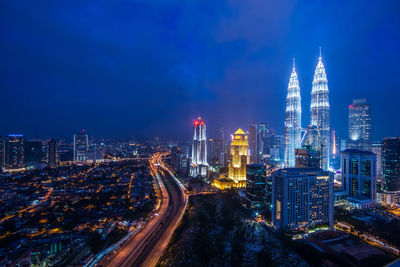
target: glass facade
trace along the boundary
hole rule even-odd
[[[342,169],[341,173],[342,177],[342,190],[347,193],[348,199],[352,203],[362,204],[358,206],[370,207],[375,204],[376,196],[376,170],[375,172],[376,157],[374,153],[367,151],[352,149],[347,149],[341,153],[342,161]]]
[[[267,196],[266,187],[266,166],[259,164],[251,164],[246,166],[246,198],[248,203],[248,207],[254,210],[259,213],[265,209]]]
[[[87,161],[88,143],[88,135],[83,133],[79,134],[75,134],[74,137],[74,161],[82,162],[86,162]]]
[[[382,170],[383,174],[382,179],[383,190],[390,192],[400,192],[400,137],[394,137],[390,138],[385,138],[382,145]]]
[[[367,151],[371,149],[370,139],[371,135],[371,120],[370,105],[362,102],[367,102],[364,98],[359,100],[354,100],[352,105],[349,105],[349,138],[350,142],[348,143],[349,148],[354,148],[362,150],[367,150]]]

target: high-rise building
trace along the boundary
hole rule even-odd
[[[50,139],[47,144],[47,166],[53,168],[57,166],[57,161],[58,163],[57,156],[57,143],[54,139]]]
[[[246,187],[246,165],[250,163],[249,153],[248,136],[242,129],[238,129],[234,134],[232,138],[231,149],[231,161],[229,167],[229,178],[235,182],[237,187]]]
[[[250,162],[253,164],[257,164],[261,163],[264,153],[264,145],[267,129],[266,123],[261,123],[257,124],[253,123],[250,125],[249,136],[249,140],[250,158]]]
[[[25,139],[23,135],[14,134],[10,134],[5,138],[4,149],[4,171],[17,171],[26,169],[25,152]]]
[[[219,156],[219,163],[221,166],[225,166],[227,161],[226,145],[225,136],[224,128],[222,126],[220,129],[220,138],[222,142],[222,146],[223,148]]]
[[[376,202],[376,156],[373,152],[354,149],[347,149],[341,153],[342,163],[342,168],[341,172],[342,176],[342,189],[347,195],[347,199],[352,206],[356,208],[369,208],[374,206]]]
[[[28,170],[29,169],[40,169],[42,162],[43,157],[42,148],[42,142],[40,141],[26,141],[24,151],[25,149],[25,158]]]
[[[61,162],[75,161],[74,160],[74,146],[70,144],[63,144],[61,141],[60,143],[57,147],[58,160]]]
[[[267,128],[265,124],[265,130],[263,134],[263,148],[262,153],[265,158],[265,163],[276,166],[281,164],[282,163],[282,159],[284,156],[284,137],[282,140],[282,136],[276,134],[274,129],[270,128]]]
[[[316,127],[316,131],[320,134],[320,139],[318,143],[312,144],[313,148],[321,152],[321,168],[324,170],[328,170],[329,165],[330,145],[330,114],[329,95],[327,75],[326,74],[321,55],[320,55],[317,66],[315,71],[312,85],[311,100],[310,112],[311,116],[311,125]]]
[[[284,161],[286,167],[295,167],[295,149],[301,147],[301,128],[302,130],[301,121],[301,100],[299,83],[296,71],[294,62],[291,76],[289,82],[288,87],[288,91],[286,99],[286,108],[285,131],[285,151],[284,155],[285,159]]]
[[[395,193],[400,195],[400,136],[398,137],[384,138],[382,146],[382,170],[383,174],[382,181],[382,191],[387,192]]]
[[[221,127],[220,130],[220,138],[223,140],[225,140],[225,131],[224,127]]]
[[[377,181],[380,181],[382,178],[382,144],[380,143],[375,143],[371,145],[371,152],[373,152],[376,156],[376,171]]]
[[[310,146],[306,146],[300,149],[295,149],[295,167],[298,168],[320,168],[320,152],[315,150]]]
[[[192,177],[198,177],[196,176],[206,177],[208,168],[207,157],[207,144],[206,129],[206,125],[203,119],[200,117],[194,121],[193,126],[194,133],[193,138],[192,149],[191,168],[190,173]]]
[[[332,173],[323,170],[319,168],[285,168],[274,172],[272,178],[272,223],[275,228],[281,228],[286,227],[291,230],[295,230],[308,228],[314,225],[326,224],[333,228],[333,177]]]
[[[336,133],[335,129],[331,129],[331,138],[330,161],[330,167],[334,170],[339,170],[340,168],[340,139],[336,134]]]
[[[246,166],[246,206],[251,209],[258,214],[265,209],[266,203],[266,196],[267,198],[266,189],[266,166],[259,164],[250,164]]]
[[[87,156],[88,150],[88,135],[83,132],[74,135],[74,161],[79,162],[86,162],[88,158]]]
[[[216,138],[212,139],[209,139],[208,142],[208,150],[207,148],[208,156],[208,163],[213,166],[223,166],[224,164],[224,160],[223,156],[224,150],[224,146],[223,139],[221,138]]]
[[[348,145],[349,148],[354,148],[362,150],[370,150],[371,146],[370,138],[371,136],[371,110],[370,105],[366,103],[366,99],[357,99],[353,101],[352,105],[349,105],[349,132],[348,136],[350,141]]]
[[[341,139],[340,142],[340,152],[341,152],[347,149],[347,145],[348,141],[345,139]]]
[[[258,132],[257,125],[254,123],[253,122],[250,126],[249,133],[249,140],[250,158],[250,162],[253,164],[257,164],[258,162],[258,150],[259,152],[258,143],[259,145],[258,136]]]
[[[265,153],[266,147],[266,137],[268,133],[269,130],[266,123],[259,123],[258,126],[258,145],[257,143],[258,149],[258,162],[260,163],[263,161]]]

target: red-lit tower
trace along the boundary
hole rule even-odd
[[[200,117],[194,121],[193,126],[194,131],[192,147],[192,157],[190,173],[194,177],[200,176],[205,177],[207,176],[208,163],[207,162],[207,148],[206,129],[206,125],[203,119]]]

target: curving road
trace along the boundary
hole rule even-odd
[[[167,246],[171,238],[174,231],[180,222],[184,213],[187,203],[188,196],[185,189],[173,175],[164,165],[162,161],[163,154],[156,154],[151,161],[151,168],[158,182],[161,191],[162,197],[160,197],[161,203],[157,214],[155,214],[139,232],[126,242],[123,246],[113,253],[105,260],[101,265],[118,267],[123,266],[155,266],[159,260]]]

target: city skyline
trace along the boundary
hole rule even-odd
[[[191,118],[200,114],[208,121],[210,137],[218,136],[219,127],[224,127],[229,134],[238,128],[248,129],[251,122],[266,122],[280,133],[284,132],[283,125],[286,88],[292,56],[296,61],[304,107],[309,106],[313,72],[318,59],[318,47],[322,46],[324,63],[329,74],[331,109],[331,128],[335,129],[338,136],[346,137],[348,105],[353,99],[368,98],[372,108],[372,141],[388,136],[399,136],[400,125],[395,123],[389,128],[384,125],[395,120],[400,108],[395,102],[398,96],[397,63],[400,57],[398,49],[400,39],[396,33],[395,12],[398,3],[393,1],[385,4],[364,3],[364,13],[355,12],[360,8],[358,3],[312,4],[291,2],[265,6],[263,2],[255,1],[245,5],[240,3],[204,3],[204,9],[193,3],[179,5],[174,3],[154,5],[146,3],[114,5],[110,10],[105,2],[92,4],[83,9],[71,7],[66,17],[61,6],[55,2],[48,6],[32,6],[27,2],[23,9],[18,3],[6,3],[2,10],[1,23],[8,26],[0,29],[0,52],[3,59],[0,65],[3,74],[0,81],[2,105],[1,113],[14,115],[5,117],[0,132],[2,136],[12,133],[22,133],[28,137],[68,137],[83,128],[93,135],[102,137],[173,138],[183,139],[190,135],[188,128]],[[198,25],[198,33],[186,34],[189,26]],[[302,121],[308,121],[310,110],[303,108]],[[359,18],[351,25],[343,22],[355,15]],[[104,18],[115,21],[119,29],[104,22]],[[255,28],[253,17],[262,19]],[[337,22],[335,13],[339,13],[344,19]],[[147,17],[152,14],[160,18],[154,21]],[[241,106],[245,112],[238,111],[237,106]],[[143,15],[138,14],[135,7],[139,8]],[[364,77],[372,77],[367,82]]]
[[[23,0],[3,2],[0,9],[0,81],[0,200],[0,266],[82,266],[86,267],[173,266],[400,266],[400,79],[400,36],[399,3],[395,1],[314,1],[296,0],[268,1],[263,0],[179,1],[130,0],[75,2],[48,1],[36,2]]]

